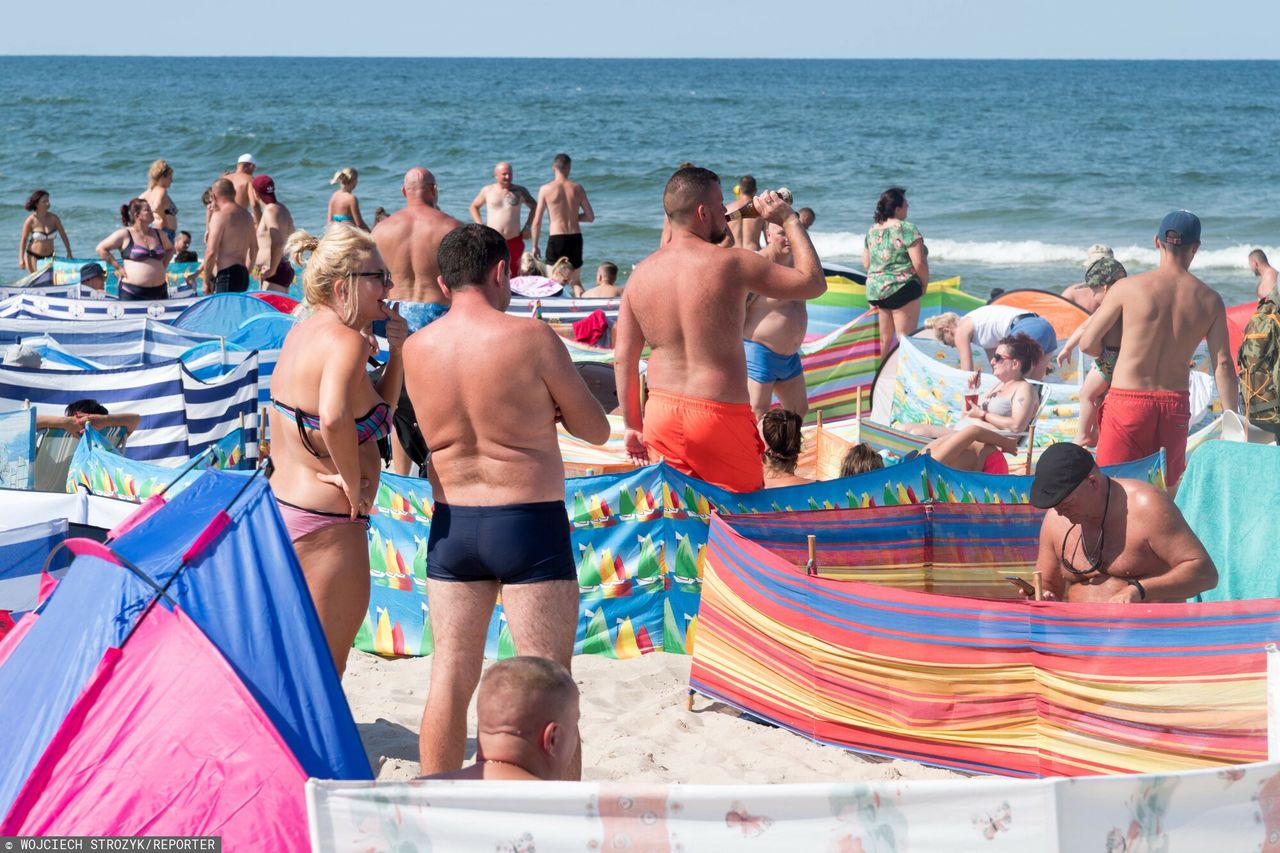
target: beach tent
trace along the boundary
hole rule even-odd
[[[0,721],[10,746],[0,776],[0,835],[219,835],[226,849],[307,850],[308,837],[302,787],[307,777],[369,779],[371,771],[335,671],[297,559],[265,479],[209,472],[168,503],[154,502],[142,508],[106,546],[78,540],[73,563],[46,601],[0,643]]]
[[[243,425],[248,429],[246,453],[256,459],[259,386],[257,353],[227,353],[227,358],[236,366],[217,379],[202,382],[175,359],[145,366],[121,367],[103,370],[46,370],[34,368],[0,367],[0,410],[21,408],[26,402],[46,414],[61,415],[67,403],[86,398],[96,399],[113,412],[140,414],[140,426],[131,434],[126,451],[129,458],[168,465],[179,465]]]
[[[1056,293],[1034,289],[1016,289],[1004,293],[993,301],[992,304],[1018,308],[1039,315],[1053,326],[1059,342],[1065,341],[1089,316],[1087,311]]]
[[[1031,506],[936,505],[712,518],[690,685],[699,692],[816,741],[862,752],[898,757],[974,772],[1029,776],[1176,771],[1263,760],[1267,756],[1266,645],[1280,639],[1280,599],[1204,604],[1096,604],[988,600],[929,591],[980,588],[1035,562],[1040,514]],[[806,574],[806,537],[816,534],[818,576]],[[838,578],[879,576],[875,584]]]
[[[278,314],[277,309],[267,302],[243,293],[219,293],[204,297],[192,304],[170,321],[174,327],[224,338],[233,336],[245,320],[261,314]]]

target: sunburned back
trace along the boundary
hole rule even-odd
[[[419,391],[410,385],[423,435],[432,453],[430,474],[436,499],[463,507],[563,500],[563,464],[555,428],[556,408],[545,380],[550,365],[546,346],[560,344],[548,338],[540,320],[512,317],[493,309],[465,313],[456,309],[413,336],[411,356],[417,363],[435,365],[430,383]]]
[[[554,235],[581,233],[578,216],[582,195],[581,187],[575,182],[567,180],[556,180],[544,186],[543,191],[550,219],[550,233]]]
[[[392,276],[394,285],[390,298],[394,300],[443,304],[447,301],[440,289],[437,281],[439,274],[437,255],[441,239],[461,223],[436,209],[424,205],[408,207],[392,215],[376,226],[372,235]]]
[[[1196,348],[1206,336],[1222,309],[1220,297],[1188,271],[1161,268],[1118,282],[1107,295],[1107,299],[1119,298],[1122,314],[1120,353],[1113,377],[1113,386],[1124,389],[1182,391],[1188,389],[1188,365]]]
[[[737,403],[748,403],[745,361],[741,340],[744,323],[746,286],[739,282],[738,258],[750,254],[740,249],[724,249],[699,241],[675,240],[646,259],[633,274],[624,293],[646,342],[653,349],[648,362],[648,380],[650,388],[687,396]]]

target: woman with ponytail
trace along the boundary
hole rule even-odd
[[[124,300],[156,300],[168,298],[168,291],[166,277],[167,265],[174,252],[173,245],[164,232],[154,227],[155,217],[151,206],[145,199],[138,197],[121,206],[120,213],[123,226],[98,244],[96,252],[103,262],[116,270],[119,283],[119,299]],[[110,253],[119,249],[121,260],[117,263]]]
[[[353,194],[358,182],[358,171],[352,167],[347,167],[335,173],[330,182],[331,185],[340,185],[340,189],[334,192],[329,200],[328,211],[329,222],[346,222],[366,231],[371,230],[361,216],[357,197]]]

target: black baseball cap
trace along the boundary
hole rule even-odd
[[[1035,477],[1030,492],[1030,503],[1038,508],[1047,509],[1055,507],[1082,483],[1094,469],[1096,464],[1092,455],[1085,448],[1070,442],[1061,442],[1052,445],[1044,451],[1036,467]]]

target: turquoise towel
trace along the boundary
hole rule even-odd
[[[1280,447],[1211,440],[1192,456],[1175,500],[1192,529],[1203,543],[1219,571],[1219,585],[1199,598],[1203,601],[1234,601],[1280,597],[1280,573],[1277,569],[1277,555],[1280,551]]]

